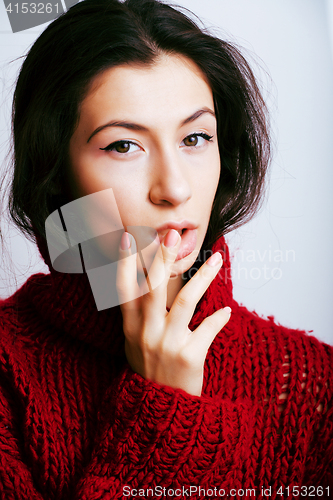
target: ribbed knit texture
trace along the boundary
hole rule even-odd
[[[263,319],[233,301],[228,250],[222,237],[213,247],[224,256],[224,266],[199,303],[190,324],[192,330],[208,315],[223,306],[231,305],[232,317],[213,342],[206,359],[202,397],[198,397],[146,380],[132,371],[126,361],[120,308],[97,312],[86,275],[68,275],[55,272],[34,275],[10,298],[0,303],[0,498],[6,500],[85,500],[135,498],[219,498],[218,489],[233,498],[250,498],[241,492],[254,487],[258,499],[267,498],[261,490],[271,487],[270,499],[297,498],[287,493],[295,486],[307,488],[299,498],[328,498],[327,486],[333,499],[333,348],[300,331],[287,329],[274,323],[273,318]],[[190,496],[190,485],[202,488]]]

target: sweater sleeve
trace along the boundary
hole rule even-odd
[[[133,498],[140,488],[180,488],[193,484],[201,485],[214,483],[219,487],[228,478],[234,486],[237,482],[237,475],[241,470],[248,455],[253,432],[253,417],[251,405],[245,401],[236,404],[231,401],[204,396],[198,397],[146,380],[134,372],[127,366],[114,389],[110,390],[104,406],[104,413],[101,417],[101,434],[91,462],[87,468],[85,476],[78,485],[77,498],[91,500],[102,498]]]

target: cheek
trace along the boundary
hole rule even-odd
[[[88,158],[79,158],[72,162],[71,173],[71,183],[73,192],[79,197],[85,196],[106,189],[113,188],[113,184],[112,179],[106,168],[101,168],[101,165]]]
[[[215,153],[208,156],[205,162],[204,167],[199,175],[196,183],[197,195],[202,204],[206,206],[210,206],[213,202],[219,181],[220,175],[220,158],[218,153]],[[202,196],[203,192],[206,195]]]
[[[84,146],[77,146],[74,141],[70,146],[70,150],[69,155],[71,167],[70,170],[70,175],[75,192],[80,196],[84,196],[98,191],[112,187],[110,180],[110,170],[108,170],[108,162],[105,153],[96,148],[87,148]]]
[[[221,171],[221,164],[220,159],[219,152],[217,152],[212,161],[212,163],[214,166],[213,171],[211,176],[211,180],[212,198],[212,202],[213,202],[219,182]]]

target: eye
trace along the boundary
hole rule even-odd
[[[116,141],[110,144],[104,148],[99,148],[100,150],[109,151],[114,151],[118,153],[123,154],[132,152],[140,150],[140,147],[135,143],[134,142],[121,140],[122,141]],[[132,146],[135,147],[133,151]]]
[[[195,133],[188,136],[182,141],[185,145],[185,146],[189,147],[202,146],[205,141],[207,142],[211,141],[211,140],[213,136],[203,133]]]

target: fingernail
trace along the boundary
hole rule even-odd
[[[124,232],[121,238],[120,246],[122,250],[126,250],[130,248],[130,240],[129,236],[127,232]]]
[[[230,314],[232,311],[232,309],[228,306],[224,308],[224,310],[225,312]]]
[[[218,252],[216,252],[208,259],[207,264],[208,265],[212,267],[217,265],[217,264],[221,262],[222,258],[221,254]]]
[[[165,240],[164,241],[164,246],[167,247],[172,247],[176,245],[180,237],[179,233],[176,230],[172,229],[167,233]]]

